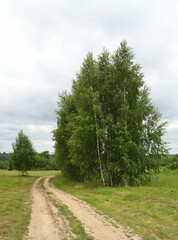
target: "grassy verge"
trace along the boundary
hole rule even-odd
[[[47,171],[28,171],[27,175],[24,176],[29,177],[36,177],[51,176],[56,176],[54,175],[59,174],[60,171],[54,170],[51,170]],[[0,175],[1,177],[6,176],[21,176],[21,173],[17,171],[13,170],[14,171],[9,171],[5,169],[4,171],[4,169],[0,169]]]
[[[115,188],[105,187],[95,187],[90,184],[90,185],[72,182],[66,180],[60,174],[53,179],[52,180],[55,186],[66,191],[71,193],[81,199],[84,200],[97,208],[123,225],[131,227],[138,235],[142,236],[144,240],[163,239],[167,239],[174,240],[178,238],[178,217],[177,213],[178,207],[178,173],[162,173],[162,174],[155,176],[150,184],[146,186],[138,187]]]
[[[31,202],[32,204],[30,193],[31,188],[33,183],[37,177],[42,176],[50,176],[55,175],[55,171],[39,171],[41,172],[34,171],[29,173],[27,177],[23,177],[16,171],[0,170],[0,239],[5,240],[21,240],[23,236],[27,229],[29,223],[31,211]]]
[[[0,231],[0,239],[16,240],[20,240],[26,231],[29,222],[31,210],[30,189],[36,177],[26,178],[18,176],[8,176],[0,175]]]

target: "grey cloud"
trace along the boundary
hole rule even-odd
[[[178,141],[177,137],[178,133],[178,127],[177,127],[173,129],[169,129],[169,126],[167,129],[167,133],[165,138],[164,136],[165,141],[169,143],[168,144],[169,148],[171,148],[171,152],[175,154],[177,154],[178,150],[177,152],[178,146]],[[178,119],[177,120],[178,122]]]
[[[64,90],[70,91],[72,83],[72,79],[80,68],[83,59],[88,51],[92,51],[96,57],[101,51],[104,46],[111,52],[115,51],[121,40],[126,39],[135,52],[136,62],[140,64],[145,75],[145,82],[151,89],[151,95],[154,105],[158,107],[164,119],[168,120],[171,124],[178,119],[177,111],[178,107],[178,99],[176,91],[178,87],[177,74],[178,51],[177,12],[178,2],[174,0],[170,2],[163,0],[148,1],[136,0],[132,1],[128,0],[110,0],[87,1],[79,0],[75,1],[71,0],[60,1],[56,0],[21,0],[17,1],[11,0],[7,0],[6,16],[5,20],[11,19],[8,32],[11,33],[10,24],[14,19],[18,28],[16,39],[23,43],[22,47],[11,39],[8,43],[14,47],[18,47],[17,51],[8,53],[9,61],[5,62],[4,56],[0,56],[0,124],[9,124],[7,125],[0,125],[0,151],[9,150],[9,144],[13,141],[21,127],[26,131],[35,142],[38,149],[50,149],[52,152],[52,135],[45,130],[55,128],[56,120],[55,110],[57,106],[56,102],[58,97],[58,93]],[[173,130],[168,127],[168,132],[165,138],[171,139],[174,152],[178,151],[177,141]],[[9,46],[2,46],[8,49]],[[4,22],[4,28],[7,22]],[[2,49],[0,40],[0,49]]]
[[[7,152],[8,151],[12,151],[12,143],[16,141],[15,140],[19,131],[22,130],[29,137],[33,144],[35,148],[39,151],[44,151],[48,149],[52,152],[53,150],[52,134],[52,130],[56,127],[55,123],[48,125],[32,124],[24,123],[23,125],[21,121],[17,122],[16,120],[16,123],[10,124],[0,124],[0,137],[1,135],[0,144],[0,152],[4,151],[5,148]]]

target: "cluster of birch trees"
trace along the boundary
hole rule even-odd
[[[95,61],[92,53],[88,53],[83,62],[82,66],[73,83],[71,94],[64,92],[59,95],[57,115],[57,128],[53,131],[53,136],[55,143],[55,151],[57,162],[63,174],[75,180],[88,181],[91,179],[101,179],[103,185],[117,186],[124,184],[132,184],[143,179],[153,171],[157,171],[159,166],[159,159],[167,152],[166,145],[162,138],[165,132],[165,123],[161,122],[161,115],[153,105],[150,99],[148,87],[145,85],[141,71],[141,67],[135,63],[134,54],[131,48],[128,47],[126,41],[122,41],[118,49],[111,55],[105,48]]]

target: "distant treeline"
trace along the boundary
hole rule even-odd
[[[161,165],[161,166],[165,166],[167,168],[171,170],[178,169],[178,154],[174,155],[170,155],[162,160]]]
[[[34,169],[41,170],[57,170],[58,168],[56,164],[55,158],[53,154],[51,154],[47,151],[45,151],[41,153],[36,153],[36,157],[35,159],[36,161]],[[171,154],[161,160],[161,166],[166,167],[171,170],[176,169],[178,168],[178,154],[175,155]],[[7,169],[11,170],[13,169],[12,166],[8,166],[10,165],[9,163],[10,153],[3,152],[2,154],[0,151],[0,169]]]
[[[35,160],[35,167],[34,165],[33,170],[57,170],[58,168],[55,162],[55,160],[54,155],[49,153],[49,151],[44,151],[40,153],[36,153]],[[4,153],[0,153],[0,169],[6,169],[13,170],[13,167],[11,162],[10,153],[8,153],[2,152]]]
[[[6,162],[4,161],[9,161],[9,153],[3,152],[4,153],[0,153],[0,161]]]
[[[0,153],[0,169],[8,169],[9,163],[9,153],[2,152],[4,153]]]
[[[35,159],[36,160],[35,163],[34,169],[43,170],[57,170],[58,168],[55,162],[55,160],[54,155],[49,153],[49,151],[44,151],[41,153],[37,153]]]

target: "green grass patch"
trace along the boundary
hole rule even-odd
[[[30,190],[33,183],[36,177],[30,177],[8,176],[0,175],[0,239],[4,240],[8,239],[9,240],[20,240],[23,236],[27,229],[29,222],[31,211],[31,205]]]
[[[89,203],[107,215],[113,218],[122,225],[131,227],[138,235],[142,236],[144,240],[163,239],[167,239],[174,240],[178,238],[178,217],[177,213],[178,207],[178,174],[173,172],[171,173],[164,173],[154,176],[151,182],[147,186],[137,187],[116,188],[104,187],[97,187],[90,184],[86,184],[71,182],[63,178],[61,174],[52,179],[55,186],[68,192]]]
[[[66,205],[62,204],[62,202],[53,198],[53,194],[52,193],[47,191],[47,189],[42,185],[44,180],[43,178],[40,182],[42,188],[45,192],[46,193],[49,200],[50,201],[58,208],[63,216],[65,216],[69,223],[70,228],[71,230],[75,235],[75,240],[93,240],[93,238],[87,234],[86,234],[84,229],[81,223],[73,214],[68,208]]]
[[[38,177],[51,176],[55,176],[55,175],[60,173],[60,171],[56,170],[47,170],[49,171],[43,170],[45,171],[28,171],[26,176],[31,177]],[[8,170],[0,169],[0,176],[21,176],[21,172],[15,170],[9,171]]]
[[[37,177],[44,176],[53,176],[57,173],[54,171],[41,171],[37,172],[37,171],[30,172],[27,176],[23,177],[16,171],[0,170],[0,240],[21,240],[26,231],[30,220],[31,208],[32,201],[31,200],[31,193],[30,191],[33,183]]]
[[[89,236],[85,233],[84,229],[81,223],[72,213],[68,208],[67,206],[62,204],[62,203],[58,201],[54,201],[56,207],[58,207],[63,216],[65,216],[68,221],[69,221],[69,225],[71,229],[71,231],[76,235],[75,240],[93,240],[93,238]]]

